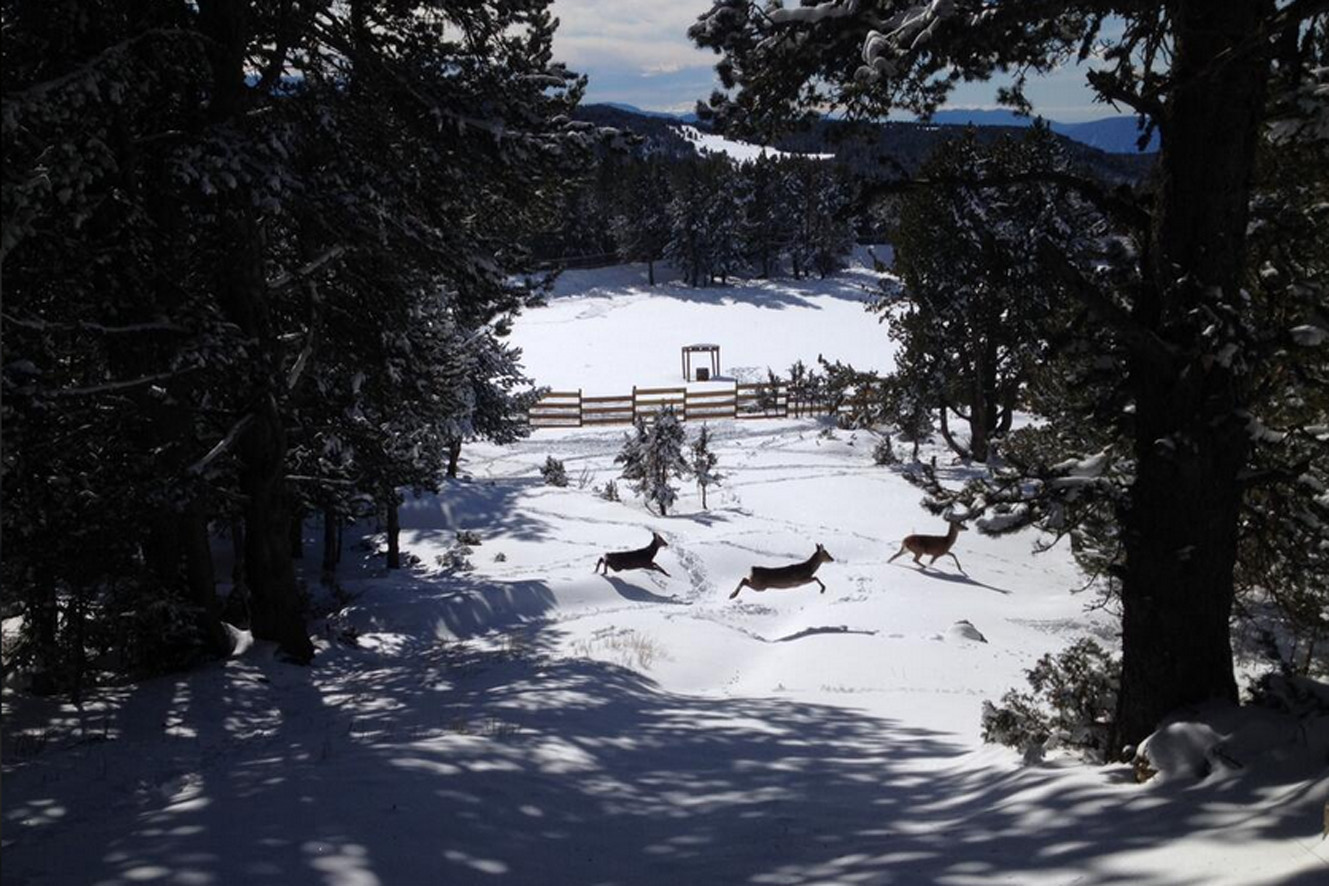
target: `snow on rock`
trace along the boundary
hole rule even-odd
[[[1206,723],[1174,722],[1162,727],[1143,741],[1137,750],[1136,759],[1137,773],[1155,773],[1160,779],[1191,778],[1203,778],[1212,772],[1216,751],[1225,738]]]
[[[231,648],[231,657],[238,657],[246,655],[254,647],[254,638],[251,631],[237,628],[227,623],[223,623],[223,627],[229,639]]]
[[[1311,325],[1301,325],[1291,329],[1290,333],[1295,343],[1302,346],[1311,347],[1316,347],[1324,343],[1329,336],[1324,329]]]
[[[982,643],[988,643],[987,639],[970,621],[962,619],[954,623],[948,630],[946,634],[947,639],[971,641]]]
[[[1251,706],[1241,707],[1224,703],[1215,703],[1173,716],[1138,746],[1135,764],[1138,779],[1159,781],[1246,778],[1258,782],[1271,775],[1300,770],[1314,771],[1329,760],[1329,707],[1293,711]],[[1321,792],[1329,797],[1329,778],[1320,785]]]

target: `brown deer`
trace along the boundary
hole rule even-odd
[[[669,573],[653,561],[660,547],[668,547],[667,543],[658,533],[652,532],[652,542],[644,548],[620,552],[604,554],[597,563],[594,571],[599,575],[601,566],[605,566],[603,574],[607,575],[610,568],[616,572],[627,569],[646,569],[659,572],[669,577]]]
[[[820,593],[825,593],[826,586],[814,574],[822,563],[835,561],[821,544],[817,544],[816,550],[808,560],[783,567],[752,567],[749,576],[741,580],[738,586],[729,598],[734,599],[745,586],[755,591],[764,591],[768,589],[785,589],[797,587],[815,581],[820,587]]]
[[[944,536],[915,534],[908,535],[903,540],[899,551],[888,560],[888,564],[907,551],[914,554],[914,562],[923,566],[919,557],[929,554],[932,558],[928,565],[934,564],[938,558],[944,555],[950,555],[959,569],[963,572],[963,568],[957,558],[951,551],[960,531],[967,531],[967,527],[957,521],[951,522],[948,534]]]

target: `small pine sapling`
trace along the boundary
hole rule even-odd
[[[872,456],[874,464],[880,466],[892,465],[898,461],[895,455],[891,439],[889,435],[883,435],[874,448]]]
[[[539,471],[546,485],[561,487],[569,486],[565,467],[562,461],[556,459],[552,456],[548,456],[544,465]]]
[[[706,496],[708,486],[721,485],[724,475],[714,471],[719,458],[710,449],[710,436],[708,427],[704,423],[697,438],[692,444],[689,468],[695,478],[700,491],[703,510],[708,508]]]
[[[1119,688],[1119,664],[1110,653],[1092,639],[1082,638],[1057,655],[1044,655],[1026,675],[1032,692],[1007,691],[998,704],[984,701],[981,718],[983,741],[1010,746],[1021,751],[1028,762],[1039,762],[1047,751],[1057,747],[1074,748],[1093,758],[1105,761],[1110,755],[1110,738],[1114,730],[1113,720]]]
[[[658,508],[661,516],[667,516],[668,509],[676,499],[677,491],[670,480],[688,475],[689,468],[682,451],[686,440],[685,432],[672,406],[662,406],[648,429],[643,422],[638,422],[636,436],[626,438],[624,449],[614,460],[625,465],[621,477],[631,481],[634,492],[644,499],[648,506],[653,502]]]

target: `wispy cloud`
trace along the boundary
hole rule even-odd
[[[640,76],[645,77],[653,77],[665,74],[672,74],[684,69],[681,64],[674,62],[669,62],[648,66],[642,70]]]
[[[556,57],[572,69],[589,76],[587,102],[623,102],[651,110],[691,109],[696,100],[707,96],[718,84],[712,68],[718,58],[710,51],[698,49],[687,39],[687,28],[712,5],[712,0],[553,0],[552,9],[561,22],[553,44]],[[1037,113],[1066,123],[1114,114],[1110,107],[1094,103],[1084,81],[1084,68],[1067,65],[1041,78],[1031,79],[1027,91]],[[952,96],[951,107],[993,106],[997,86],[1008,79],[986,83],[962,84]]]

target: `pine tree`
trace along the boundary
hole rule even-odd
[[[689,467],[682,453],[687,435],[672,406],[661,406],[648,428],[643,418],[636,421],[635,436],[626,436],[623,449],[615,459],[615,463],[624,465],[621,477],[629,481],[634,492],[645,500],[648,506],[653,503],[659,510],[664,517],[678,496],[672,480],[687,475]]]
[[[395,504],[401,490],[433,484],[449,431],[475,424],[486,384],[506,371],[476,352],[486,333],[540,294],[517,235],[545,224],[574,167],[583,164],[600,137],[568,121],[585,83],[551,60],[553,20],[543,2],[413,6],[362,0],[330,7],[261,3],[138,4],[16,1],[5,5],[3,237],[5,328],[5,586],[27,588],[34,654],[75,675],[91,641],[142,659],[155,628],[146,621],[131,651],[109,613],[187,611],[192,628],[194,650],[215,655],[223,643],[208,525],[239,526],[252,630],[301,662],[313,655],[291,555],[302,512]],[[45,496],[36,477],[79,485],[79,495]]]
[[[745,266],[740,229],[743,216],[743,208],[739,174],[735,165],[727,160],[712,163],[709,196],[702,220],[703,230],[702,238],[706,249],[712,283],[717,277],[721,284],[727,284],[729,278],[743,273]]]
[[[682,274],[684,282],[689,286],[698,287],[709,281],[711,267],[704,232],[707,203],[707,192],[698,163],[686,163],[680,168],[669,206],[670,234],[664,254]]]
[[[937,408],[947,445],[963,458],[987,461],[993,440],[1009,432],[1019,392],[1048,354],[1046,320],[1062,297],[1056,274],[1042,263],[1036,253],[1047,242],[1056,242],[1064,252],[1075,248],[1064,232],[1085,230],[1096,220],[1070,196],[1026,184],[1015,187],[978,189],[962,186],[946,190],[924,189],[906,197],[897,236],[895,265],[904,286],[884,292],[871,307],[885,318],[892,337],[901,344],[896,373],[922,400]],[[973,130],[946,144],[927,162],[921,174],[935,179],[996,178],[1066,170],[1047,128],[1035,125],[1019,142],[1006,139],[993,145],[980,144]],[[951,433],[951,417],[956,415],[970,426],[967,442]]]
[[[1242,0],[1221,4],[1178,4],[1159,16],[1157,8],[1104,2],[992,5],[981,0],[836,5],[763,9],[733,0],[718,0],[689,32],[698,43],[723,53],[718,68],[724,87],[704,110],[725,129],[767,129],[807,111],[841,107],[858,114],[883,114],[898,106],[928,114],[956,84],[1014,68],[1044,70],[1100,51],[1106,63],[1086,76],[1101,99],[1128,106],[1140,115],[1145,137],[1157,130],[1160,149],[1154,193],[1144,200],[1073,174],[1046,176],[1090,202],[1107,220],[1118,245],[1110,267],[1079,262],[1050,245],[1039,253],[1096,327],[1083,341],[1116,369],[1119,382],[1077,415],[1082,427],[1098,416],[1111,417],[1110,436],[1129,440],[1129,461],[1117,476],[1127,493],[1119,502],[1123,659],[1113,752],[1142,740],[1169,711],[1186,704],[1237,697],[1230,626],[1249,477],[1263,442],[1249,420],[1262,401],[1263,378],[1296,376],[1289,329],[1318,328],[1316,312],[1285,289],[1310,277],[1312,291],[1323,292],[1314,274],[1297,269],[1268,303],[1288,310],[1254,312],[1251,291],[1263,269],[1252,262],[1251,226],[1258,144],[1283,95],[1307,97],[1324,85],[1314,51],[1324,42],[1323,4]],[[1101,482],[1114,471],[1114,462],[1071,450],[1065,469],[1086,482],[1053,487],[1064,491]],[[1027,110],[1022,77],[999,95],[1007,103]],[[1305,333],[1302,347],[1323,348],[1322,335]],[[1288,386],[1317,389],[1320,381],[1300,376]],[[1077,435],[1076,427],[1052,427],[1049,432]],[[1296,496],[1301,502],[1319,495],[1309,488]],[[1308,127],[1323,134],[1323,116]]]
[[[791,235],[790,227],[791,207],[781,161],[764,154],[740,167],[745,194],[743,223],[741,234],[744,254],[747,262],[761,278],[767,278],[780,272],[780,261]]]
[[[818,169],[818,186],[810,245],[810,266],[823,279],[845,266],[845,257],[851,252],[855,242],[852,222],[847,213],[853,201],[849,185],[842,174],[824,162]]]
[[[668,176],[662,161],[655,159],[649,159],[637,165],[633,174],[627,177],[629,183],[620,197],[622,205],[614,220],[614,232],[619,256],[626,261],[643,261],[647,263],[649,285],[655,285],[655,263],[665,256],[671,233],[670,205],[672,198]]]
[[[664,253],[683,273],[686,283],[695,287],[710,285],[717,280],[724,281],[744,268],[740,230],[742,207],[738,175],[732,163],[725,156],[708,156],[684,165],[680,171],[670,208],[670,237]]]
[[[627,480],[635,490],[637,484],[643,482],[646,475],[644,456],[647,443],[647,427],[643,417],[637,415],[633,423],[633,431],[625,434],[620,452],[615,456],[615,463],[623,466],[620,475],[621,479]]]
[[[700,490],[703,509],[707,509],[706,493],[709,486],[720,485],[725,475],[714,471],[719,458],[710,448],[710,433],[707,425],[703,424],[697,438],[691,443],[688,470],[695,479]]]

